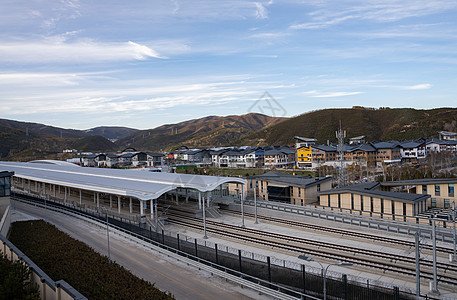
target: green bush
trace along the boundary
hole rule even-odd
[[[30,281],[31,271],[24,263],[20,261],[12,262],[7,259],[1,253],[0,258],[0,300],[28,299],[29,300],[40,299],[39,289],[38,285]]]
[[[156,289],[153,284],[135,276],[128,270],[114,262],[110,264],[107,257],[101,255],[85,244],[72,238],[67,234],[60,231],[54,226],[41,220],[18,222],[13,224],[10,236],[11,241],[55,281],[64,280],[89,299],[173,299],[172,295]]]

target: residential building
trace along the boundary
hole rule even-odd
[[[439,138],[443,140],[448,140],[457,141],[457,133],[446,131],[439,131],[438,134],[439,134]]]
[[[255,188],[257,197],[264,200],[282,202],[300,205],[305,205],[310,203],[314,203],[318,201],[318,192],[322,189],[330,189],[333,177],[320,177],[312,178],[308,176],[287,175],[276,171],[271,171],[261,175],[248,176],[247,193],[252,196]]]

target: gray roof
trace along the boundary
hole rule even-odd
[[[231,182],[236,183],[245,184],[246,180],[239,178],[169,173],[140,171],[136,170],[124,170],[101,168],[80,167],[38,163],[0,162],[0,169],[14,171],[17,177],[91,191],[106,193],[124,196],[129,196],[144,200],[156,199],[166,192],[180,188],[185,188],[194,189],[203,192],[212,191],[222,184]]]
[[[412,185],[427,184],[452,183],[457,184],[457,178],[426,178],[422,179],[416,179],[408,180],[396,181],[392,181],[382,182],[381,185],[384,186],[395,186]]]
[[[399,147],[397,143],[391,142],[374,142],[370,144],[376,149],[392,149],[398,147]]]
[[[304,176],[290,175],[274,171],[271,171],[264,174],[246,177],[249,179],[254,179],[271,182],[275,182],[283,184],[287,184],[291,186],[294,186],[306,188],[328,181],[332,179],[330,176],[326,177],[320,177],[312,178],[308,176]]]

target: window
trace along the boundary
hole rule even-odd
[[[10,196],[10,177],[2,177],[4,178],[0,178],[0,197],[6,196]]]
[[[363,211],[364,209],[363,199],[363,195],[360,195],[361,210]]]
[[[298,196],[301,197],[301,188],[298,188]]]
[[[423,184],[425,185],[422,185],[422,194],[427,194],[427,185]]]
[[[355,194],[351,193],[351,208],[353,211],[354,207],[354,195]]]
[[[391,209],[393,217],[393,220],[395,220],[395,201],[391,200]]]
[[[338,194],[338,208],[341,208],[341,194]]]
[[[448,184],[448,196],[450,197],[454,197],[454,184]]]
[[[406,216],[406,203],[403,203],[403,215]]]
[[[431,207],[434,208],[436,207],[436,198],[431,198]]]
[[[380,200],[381,204],[381,213],[384,213],[384,199],[381,198]]]
[[[328,207],[330,207],[331,206],[330,193],[328,196]]]
[[[370,211],[373,212],[374,205],[373,204],[373,197],[370,197]]]
[[[446,209],[450,208],[450,200],[448,199],[444,199],[444,208]]]
[[[317,184],[317,191],[320,192],[320,184]]]
[[[440,196],[440,184],[435,184],[435,196]]]

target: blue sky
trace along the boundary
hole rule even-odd
[[[1,0],[0,8],[0,118],[43,123],[68,128],[86,129],[103,125],[124,126],[145,129],[209,115],[231,115],[259,111],[265,101],[264,93],[268,92],[282,108],[275,115],[292,116],[319,109],[359,105],[373,107],[385,106],[422,108],[455,107],[457,102],[457,2],[453,0],[351,1],[298,0],[270,1],[215,1],[195,0],[191,1],[123,0],[102,1],[90,0]]]

